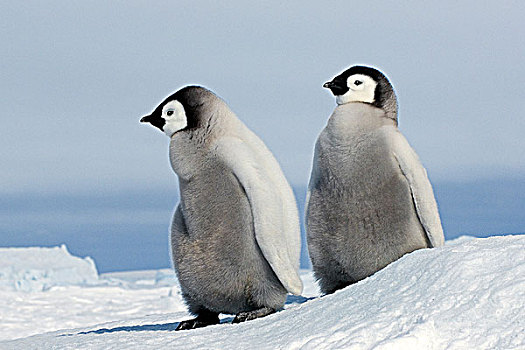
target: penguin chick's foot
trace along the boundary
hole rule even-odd
[[[263,308],[247,312],[241,312],[237,314],[232,322],[233,323],[238,323],[251,320],[262,317],[266,316],[275,312],[276,312],[276,310],[272,308],[266,307]]]
[[[217,313],[208,312],[199,314],[196,318],[188,320],[181,321],[175,330],[186,330],[205,327],[211,325],[220,323],[219,317]]]

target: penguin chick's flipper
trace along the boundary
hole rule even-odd
[[[233,323],[239,323],[243,322],[266,316],[275,312],[276,312],[276,310],[272,308],[266,307],[263,308],[247,312],[241,312],[237,314],[232,322]]]
[[[175,330],[186,330],[205,327],[211,325],[218,324],[220,323],[219,314],[207,311],[209,312],[204,312],[199,314],[196,318],[188,320],[181,321]]]

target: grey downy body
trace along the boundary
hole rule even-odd
[[[185,115],[187,125],[178,121],[171,123],[179,127],[169,127],[170,120],[160,129],[178,130],[171,135],[170,146],[170,159],[172,167],[179,179],[180,202],[176,209],[171,228],[172,258],[185,300],[191,313],[197,315],[196,319],[181,322],[179,329],[195,328],[218,322],[218,313],[237,314],[234,323],[263,316],[283,307],[288,291],[297,294],[301,292],[302,284],[298,276],[300,241],[298,215],[294,196],[276,161],[261,140],[242,123],[221,99],[206,89],[199,87],[186,87],[166,99],[158,108],[162,109],[176,101],[172,115]]]
[[[283,306],[287,292],[264,257],[256,241],[250,204],[242,186],[229,168],[218,158],[211,155],[206,144],[199,145],[198,139],[181,136],[173,138],[170,144],[170,158],[175,170],[179,176],[180,202],[175,213],[171,230],[171,240],[173,261],[185,299],[192,313],[198,315],[202,308],[213,312],[235,314],[264,307],[277,309]]]
[[[392,103],[384,109],[380,103],[362,102],[358,100],[338,104],[316,142],[306,215],[308,247],[314,271],[323,292],[329,293],[365,278],[371,275],[402,256],[417,249],[442,245],[444,240],[438,213],[432,190],[425,171],[414,152],[397,128],[397,103]]]

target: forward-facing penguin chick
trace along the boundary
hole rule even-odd
[[[444,245],[444,236],[433,191],[425,170],[415,153],[397,127],[397,102],[394,90],[386,77],[376,69],[363,66],[353,66],[322,86],[330,89],[336,98],[337,106],[317,140],[308,192],[306,218],[308,246],[314,272],[323,293],[330,293],[367,277],[404,255],[417,249]]]
[[[261,140],[239,120],[222,99],[203,87],[187,86],[168,97],[149,115],[142,118],[140,122],[147,122],[163,131],[170,139],[170,157],[172,168],[178,176],[181,200],[175,211],[171,229],[172,258],[184,298],[191,312],[196,318],[181,322],[177,329],[189,329],[219,323],[219,313],[235,314],[234,323],[268,315],[283,307],[288,292],[299,295],[302,290],[302,283],[298,275],[300,248],[300,232],[297,208],[294,195],[276,160]]]

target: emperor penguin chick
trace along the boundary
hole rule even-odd
[[[294,195],[276,160],[261,140],[239,120],[222,99],[203,87],[187,86],[168,97],[149,115],[142,118],[140,122],[147,122],[163,131],[170,139],[170,159],[172,167],[179,179],[180,201],[175,211],[171,228],[171,240],[173,264],[181,286],[183,296],[191,312],[196,318],[181,322],[177,329],[189,329],[219,323],[219,313],[235,314],[234,323],[265,316],[283,307],[287,292],[299,295],[302,290],[302,283],[298,275],[300,251],[300,234],[298,213]]]
[[[431,185],[417,155],[397,128],[397,104],[395,92],[385,75],[373,68],[362,66],[353,66],[322,86],[330,89],[336,98],[337,106],[317,140],[307,198],[306,221],[308,246],[314,272],[323,293],[330,293],[367,277],[404,255],[417,249],[441,246],[445,242],[437,206]]]

